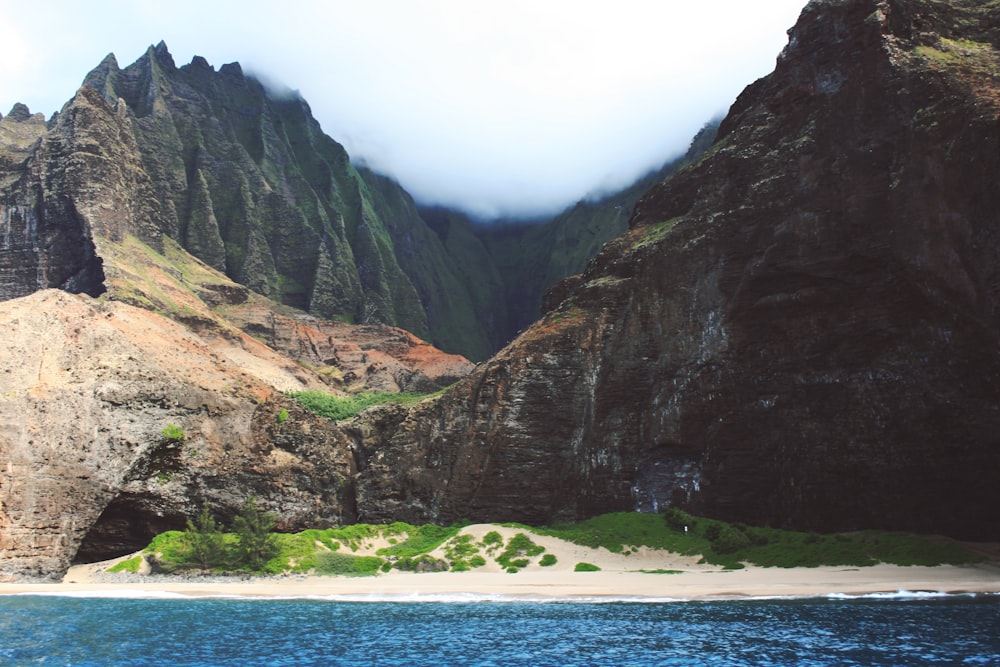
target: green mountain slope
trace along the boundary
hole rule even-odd
[[[641,193],[684,161],[674,162],[628,189],[596,202],[582,202],[550,220],[524,224],[479,225],[455,210],[421,209],[397,182],[352,164],[344,148],[324,133],[299,95],[272,93],[234,62],[216,70],[197,55],[189,65],[178,67],[162,42],[123,70],[111,54],[83,81],[115,106],[121,99],[132,119],[144,170],[152,183],[161,215],[155,224],[198,258],[258,293],[324,318],[356,323],[380,322],[405,328],[439,347],[478,360],[484,360],[540,315],[542,296],[551,284],[582,269],[604,243],[625,231],[630,211]]]

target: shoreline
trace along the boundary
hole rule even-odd
[[[740,570],[691,569],[671,574],[617,570],[594,572],[548,571],[524,571],[514,574],[491,572],[392,573],[363,577],[295,575],[233,578],[166,575],[145,576],[133,575],[125,581],[109,581],[103,576],[73,578],[72,572],[61,582],[0,582],[0,595],[39,595],[89,597],[208,598],[216,597],[324,599],[350,601],[562,601],[603,602],[620,601],[653,602],[870,596],[875,597],[921,597],[968,594],[1000,594],[1000,564],[946,565],[932,567],[880,565],[859,568],[835,566],[811,568],[764,568],[751,566]]]

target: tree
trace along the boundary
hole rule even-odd
[[[247,564],[253,570],[260,570],[263,564],[277,554],[278,550],[276,536],[271,532],[276,524],[276,517],[272,514],[260,511],[256,504],[255,496],[250,496],[245,502],[241,511],[234,519],[233,528],[237,535],[239,554],[241,558],[241,562]]]
[[[187,548],[187,558],[204,569],[211,569],[224,564],[227,557],[227,550],[224,536],[212,515],[208,503],[205,503],[196,521],[187,518],[187,528],[184,533],[183,541]]]

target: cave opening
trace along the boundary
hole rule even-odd
[[[84,537],[73,561],[73,565],[95,563],[131,554],[146,547],[157,534],[170,530],[179,530],[185,527],[184,519],[180,517],[166,517],[158,514],[145,506],[141,499],[128,494],[120,494],[108,505]]]

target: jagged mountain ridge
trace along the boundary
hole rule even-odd
[[[301,98],[271,96],[258,81],[246,76],[238,64],[225,65],[217,72],[200,57],[178,69],[163,42],[133,64],[121,70],[112,55],[87,76],[83,84],[100,92],[111,105],[122,99],[133,117],[142,160],[164,212],[161,229],[203,261],[259,293],[327,319],[398,324],[422,337],[443,340],[453,349],[461,347],[451,336],[447,313],[468,309],[468,299],[447,262],[429,262],[419,275],[409,276],[401,269],[399,256],[417,251],[429,257],[443,254],[435,235],[413,223],[414,207],[403,192],[398,198],[401,209],[382,216],[384,184],[377,182],[372,193],[367,182],[377,177],[355,170],[342,147],[324,134]],[[443,335],[433,336],[421,294],[431,309],[443,314],[435,326]],[[472,340],[476,332],[463,332]]]
[[[259,293],[324,318],[355,322],[382,322],[403,327],[441,347],[479,360],[487,357],[540,315],[541,294],[555,281],[580,270],[601,245],[623,231],[633,204],[645,187],[630,189],[605,202],[578,206],[571,226],[559,218],[506,230],[507,245],[491,241],[498,235],[457,212],[440,212],[450,230],[443,232],[395,181],[351,164],[343,147],[324,134],[300,96],[272,94],[233,62],[216,71],[200,56],[179,69],[162,42],[123,70],[110,55],[83,82],[98,91],[114,106],[121,98],[134,118],[137,145],[161,207],[161,229],[203,261]],[[587,221],[588,243],[575,248],[560,230],[582,229]],[[506,250],[511,240],[516,247],[536,249],[533,257]],[[549,257],[562,258],[561,264],[545,261]]]

